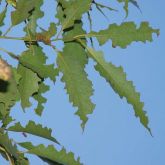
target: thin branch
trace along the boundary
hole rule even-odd
[[[13,25],[10,25],[10,26],[3,35],[4,36],[5,36],[10,32],[13,27]]]
[[[6,150],[6,149],[0,146],[0,150],[4,152],[10,164],[10,165],[14,165],[13,159],[12,158],[10,154],[9,156],[9,154]]]
[[[8,54],[8,55],[14,59],[19,60],[19,57],[13,53],[6,50],[7,49],[1,48],[0,49],[0,50]]]
[[[15,40],[25,40],[27,38],[21,37],[12,37],[4,36],[0,36],[0,39],[4,39]]]

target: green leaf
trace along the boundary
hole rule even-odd
[[[44,16],[44,12],[40,9],[43,4],[43,0],[33,0],[33,4],[35,5],[35,8],[32,14],[33,15],[29,15],[31,16],[29,17],[27,25],[24,29],[27,34],[28,34],[28,30],[34,35],[36,32],[37,25],[37,21],[38,19],[43,17]]]
[[[115,46],[120,46],[121,48],[125,48],[133,42],[136,41],[140,41],[145,43],[147,41],[152,41],[152,34],[155,33],[158,35],[159,35],[159,31],[158,29],[154,29],[150,27],[148,22],[142,22],[139,28],[137,28],[134,22],[126,22],[119,25],[115,24],[111,24],[108,29],[99,31],[100,32],[92,32],[87,35],[88,36],[95,36],[98,40],[100,44],[101,45],[105,44],[107,41],[111,39],[112,40],[112,44],[115,48]]]
[[[42,159],[44,159],[50,161],[50,163],[54,164],[56,165],[57,163],[65,165],[83,165],[80,162],[79,157],[76,161],[72,152],[67,153],[65,149],[64,148],[60,151],[57,151],[54,147],[53,145],[48,145],[50,146],[46,147],[43,145],[42,144],[37,146],[33,146],[30,142],[26,142],[24,143],[19,143],[19,145],[28,150],[27,153],[36,155],[40,157]]]
[[[2,123],[2,126],[0,127],[6,128],[7,125],[13,121],[15,120],[10,116],[9,117],[10,113],[9,115],[10,111],[7,109],[5,109],[5,104],[4,103],[0,103],[0,119]]]
[[[30,69],[39,75],[39,77],[44,78],[49,78],[53,81],[55,81],[56,77],[58,74],[58,69],[56,69],[54,68],[54,64],[47,65],[46,62],[47,57],[45,55],[43,52],[41,47],[37,46],[31,46],[27,51],[23,52],[19,59],[19,62],[24,66]]]
[[[84,130],[85,124],[88,120],[87,115],[92,113],[95,106],[91,101],[90,98],[93,94],[92,83],[90,80],[88,80],[86,72],[84,71],[85,67],[85,66],[88,62],[88,59],[84,50],[81,46],[81,45],[75,42],[71,42],[69,43],[65,43],[65,46],[62,52],[59,53],[57,59],[57,64],[59,68],[59,69],[63,74],[61,81],[65,82],[65,87],[69,95],[69,99],[71,103],[72,101],[74,106],[78,107],[78,111],[76,113],[80,118],[82,120],[82,124],[81,125]],[[64,37],[71,37],[83,31],[81,27],[82,23],[78,24],[75,24],[74,29],[68,32],[66,32],[66,36]]]
[[[12,142],[9,138],[7,134],[1,134],[0,132],[0,145],[4,147],[5,147],[6,151],[12,155],[16,158],[20,157],[19,156],[17,149],[17,147],[16,146],[12,144]]]
[[[19,64],[18,68],[18,72],[21,76],[20,83],[19,81],[19,85],[18,87],[21,99],[21,105],[23,109],[27,107],[30,107],[31,105],[30,100],[29,102],[29,98],[35,93],[38,92],[39,87],[38,84],[41,80],[41,79],[37,76],[38,75],[29,69],[20,64]]]
[[[1,134],[0,132],[0,145],[4,147],[8,154],[9,154],[16,159],[16,165],[27,165],[29,164],[28,161],[24,156],[24,155],[17,150],[17,146],[12,144],[12,140],[10,139],[9,138],[7,134]],[[25,164],[21,164],[21,162],[23,163]]]
[[[13,26],[18,24],[26,20],[30,15],[30,11],[31,11],[35,8],[35,4],[34,2],[33,4],[34,0],[27,0],[29,1],[22,0],[18,0],[16,6],[17,6],[16,10],[11,13],[11,18],[12,24]]]
[[[41,95],[49,90],[49,86],[45,85],[42,81],[39,85],[39,89],[38,92],[33,95],[33,97],[38,103],[37,108],[35,110],[36,114],[40,116],[42,115],[42,114],[43,108],[44,110],[43,104],[46,103],[47,99]]]
[[[94,105],[91,101],[90,98],[93,93],[92,84],[87,78],[87,75],[84,70],[87,60],[86,55],[83,48],[78,44],[76,43],[66,43],[63,52],[59,53],[58,55],[57,62],[59,69],[63,74],[62,81],[65,82],[65,87],[69,95],[69,99],[71,103],[72,101],[74,106],[78,107],[78,111],[76,113],[80,118],[82,121],[82,128],[84,128],[85,124],[88,120],[87,115],[92,113],[95,106]]]
[[[99,72],[101,76],[105,78],[106,80],[111,86],[114,90],[121,98],[125,97],[128,103],[132,105],[134,109],[136,118],[137,117],[139,117],[141,124],[150,131],[150,129],[148,126],[148,116],[147,118],[146,113],[143,109],[144,107],[144,103],[140,101],[140,94],[137,92],[136,91],[134,86],[132,82],[127,80],[126,77],[126,75],[123,70],[122,67],[117,67],[111,63],[107,63],[104,59],[102,53],[103,52],[97,52],[90,48],[87,48],[87,49],[90,54],[90,56],[98,63],[95,65],[95,69]]]
[[[23,132],[31,134],[37,136],[50,140],[58,144],[60,143],[51,135],[52,131],[53,130],[49,129],[46,127],[43,128],[41,124],[35,124],[35,122],[33,121],[29,121],[29,123],[25,126],[27,127],[22,127],[20,123],[19,122],[15,124],[15,125],[8,128],[7,130],[17,132]]]
[[[92,1],[93,0],[78,0],[70,1],[58,0],[59,3],[61,3],[64,9],[64,13],[66,16],[67,17],[63,20],[62,24],[62,28],[63,30],[73,26],[75,21],[76,20],[80,20],[82,16],[85,12],[89,11]]]

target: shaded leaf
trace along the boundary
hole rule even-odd
[[[36,114],[40,116],[42,115],[42,114],[43,108],[44,110],[43,104],[46,103],[47,99],[41,95],[49,90],[49,86],[44,84],[42,81],[39,85],[39,89],[38,92],[33,95],[33,97],[38,103],[37,108],[35,110]]]
[[[33,94],[37,92],[39,88],[38,83],[42,80],[37,76],[38,75],[29,69],[20,64],[19,64],[18,68],[18,72],[21,76],[21,77],[18,88],[20,94],[21,100],[21,105],[23,109],[27,107],[30,107],[31,105],[30,101],[29,100],[29,99]]]
[[[34,9],[35,5],[34,0],[27,0],[29,1],[22,0],[18,0],[16,6],[17,6],[16,10],[11,13],[11,18],[12,24],[13,26],[18,24],[24,21],[31,15],[30,12],[31,11]]]
[[[35,46],[31,46],[27,51],[23,52],[19,59],[19,62],[24,66],[32,70],[40,76],[38,77],[45,78],[49,78],[53,81],[55,81],[56,77],[58,74],[58,70],[54,68],[54,64],[47,65],[46,62],[47,57],[45,55],[43,52],[41,47]]]
[[[64,13],[66,17],[65,19],[61,19],[63,20],[62,24],[62,28],[63,30],[73,26],[75,21],[76,20],[80,20],[81,18],[84,13],[89,11],[92,1],[93,0],[79,0],[69,1],[59,0],[57,1],[61,3],[63,8],[64,8]]]
[[[44,16],[44,12],[40,9],[43,4],[43,0],[33,0],[33,3],[35,6],[33,13],[29,16],[28,20],[27,25],[24,29],[25,32],[29,35],[31,35],[27,32],[29,31],[34,35],[35,35],[37,26],[37,21],[38,19],[43,17]]]

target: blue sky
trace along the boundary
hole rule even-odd
[[[145,44],[141,43],[134,43],[126,49],[112,48],[110,42],[106,44],[101,48],[95,43],[96,50],[102,49],[108,62],[111,61],[118,66],[122,65],[126,73],[129,80],[133,80],[137,90],[141,93],[141,100],[145,102],[145,109],[150,120],[149,125],[153,133],[152,138],[145,128],[140,124],[139,119],[135,118],[132,106],[127,104],[125,99],[121,100],[114,92],[111,88],[99,74],[94,71],[93,66],[94,64],[92,60],[86,68],[90,78],[93,82],[95,91],[92,100],[96,104],[96,108],[93,114],[89,116],[89,119],[83,134],[80,125],[80,121],[78,117],[74,115],[76,110],[68,101],[68,97],[64,89],[64,84],[60,82],[60,76],[55,86],[51,82],[51,91],[44,94],[48,98],[42,118],[35,115],[33,111],[36,104],[30,109],[27,109],[26,115],[21,111],[19,103],[15,106],[12,112],[13,117],[19,120],[23,124],[33,119],[37,122],[49,127],[53,129],[53,134],[68,151],[73,151],[76,157],[80,156],[85,165],[98,165],[102,164],[113,165],[165,165],[165,85],[165,67],[164,63],[165,59],[164,51],[165,35],[165,22],[163,18],[164,14],[165,0],[154,1],[144,0],[146,1],[138,0],[142,11],[142,15],[134,6],[130,5],[130,11],[128,19],[124,20],[124,13],[119,5],[115,1],[103,0],[99,2],[103,2],[117,8],[122,12],[115,13],[111,12],[106,12],[109,22],[99,13],[94,12],[93,17],[95,20],[93,26],[94,31],[108,27],[108,23],[127,21],[135,21],[138,26],[141,21],[149,21],[153,28],[160,28],[160,37],[153,36],[155,42]],[[0,40],[0,47],[19,53],[26,49],[21,42],[5,41]],[[39,21],[45,27],[49,27],[45,22],[49,19],[53,21],[57,21],[51,13],[47,13],[45,20]],[[44,49],[51,58],[48,62],[52,62],[55,58],[55,54],[52,49],[47,47]],[[32,165],[45,165],[38,158],[29,156]],[[48,142],[32,136],[28,136],[29,140],[33,140],[35,144],[43,143],[48,144]],[[51,4],[54,0],[49,0],[43,8],[51,11],[55,8]],[[28,140],[19,134],[11,134],[10,136],[22,141]],[[16,28],[8,35],[23,36]],[[0,164],[7,165],[7,163],[0,158]],[[59,42],[59,47],[62,45]],[[3,55],[4,59],[7,56]],[[7,25],[8,20],[5,21]]]

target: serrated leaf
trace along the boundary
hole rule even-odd
[[[10,112],[8,108],[7,110],[5,107],[5,104],[1,102],[0,105],[0,121],[2,122],[2,126],[1,127],[5,128],[7,125],[13,121],[15,120],[10,116],[9,115]]]
[[[31,46],[31,48],[24,52],[22,54],[19,59],[19,62],[24,66],[32,70],[40,76],[38,77],[45,78],[49,78],[53,81],[55,81],[56,77],[58,74],[58,70],[54,68],[54,64],[47,65],[46,62],[47,57],[45,55],[43,52],[41,47],[37,46]]]
[[[37,25],[37,21],[38,19],[43,17],[44,16],[44,12],[40,9],[43,4],[43,0],[33,0],[33,4],[35,5],[35,8],[32,14],[33,15],[29,15],[31,16],[29,17],[27,25],[24,29],[24,30],[28,35],[28,30],[34,35],[36,32]]]
[[[58,20],[58,25],[64,21],[65,19],[64,9],[60,1],[62,0],[58,0],[58,4],[56,10],[57,12],[55,16]],[[62,1],[62,3],[63,3],[63,2]]]
[[[62,28],[63,30],[73,26],[75,21],[76,20],[80,20],[82,16],[85,12],[89,11],[92,1],[93,0],[80,0],[68,1],[60,0],[57,2],[61,3],[64,9],[64,13],[66,16],[66,18],[65,19],[61,19],[63,20],[62,24]]]
[[[71,152],[67,153],[65,149],[64,148],[60,151],[57,151],[54,147],[53,145],[48,145],[50,146],[46,147],[43,145],[42,144],[37,146],[32,145],[32,143],[28,142],[24,142],[26,143],[19,143],[19,145],[28,150],[27,153],[36,155],[38,156],[42,159],[48,160],[49,161],[53,164],[54,163],[56,165],[57,163],[65,165],[84,165],[82,164],[81,164],[79,158],[76,160],[75,161],[74,154]]]
[[[39,88],[38,84],[41,80],[37,75],[36,73],[35,73],[29,69],[20,64],[19,64],[18,68],[18,72],[21,76],[21,77],[18,88],[20,94],[21,100],[21,105],[24,110],[26,107],[30,107],[31,105],[31,104],[29,100],[29,99],[33,94],[37,92]]]
[[[19,122],[15,124],[15,125],[8,128],[7,130],[17,132],[23,132],[31,134],[37,136],[50,140],[58,144],[60,143],[53,137],[52,138],[51,132],[52,134],[52,130],[47,128],[48,127],[42,127],[42,125],[40,124],[35,124],[35,122],[33,121],[29,121],[29,123],[24,127],[23,128]]]
[[[63,52],[59,53],[57,59],[57,64],[59,68],[59,69],[63,74],[61,81],[65,82],[65,87],[69,96],[69,100],[74,104],[72,105],[78,107],[78,111],[76,113],[80,118],[82,121],[82,125],[81,123],[82,128],[84,128],[87,121],[88,120],[87,115],[92,113],[95,106],[91,101],[90,98],[91,97],[93,93],[92,84],[90,80],[88,80],[86,72],[84,70],[86,65],[88,61],[85,51],[78,43],[65,43],[65,48],[64,46]],[[68,32],[66,32],[65,37],[72,37],[78,33],[84,32],[81,27],[82,23],[78,24],[75,24],[74,29]]]
[[[42,115],[42,114],[43,108],[44,110],[43,104],[46,103],[47,99],[41,95],[49,90],[49,86],[44,84],[42,81],[39,85],[39,89],[38,92],[33,95],[33,97],[38,103],[37,108],[35,110],[36,114],[40,116]]]
[[[152,34],[155,33],[158,35],[159,35],[159,31],[158,29],[154,29],[150,27],[148,22],[142,22],[139,28],[137,28],[134,22],[126,22],[119,25],[115,24],[111,24],[108,29],[99,31],[100,32],[92,32],[87,35],[88,36],[95,36],[98,40],[100,44],[101,45],[105,44],[108,40],[112,40],[112,44],[115,48],[115,46],[120,46],[121,48],[125,48],[133,42],[136,41],[140,41],[145,43],[147,41],[152,41]]]
[[[34,0],[27,0],[29,1],[22,0],[18,0],[16,4],[17,7],[16,10],[11,13],[11,18],[12,24],[13,26],[18,24],[26,20],[30,15],[30,11],[32,11],[35,7],[35,5]]]
[[[87,75],[84,70],[85,66],[87,62],[86,55],[83,49],[79,44],[73,43],[69,43],[65,45],[63,52],[59,53],[58,55],[57,62],[59,69],[63,74],[62,81],[65,82],[65,87],[69,95],[69,99],[71,103],[72,101],[74,106],[78,107],[78,111],[76,113],[80,118],[82,121],[82,128],[84,128],[85,124],[87,121],[87,115],[92,113],[95,106],[94,105],[91,101],[90,98],[93,92],[91,80],[90,82],[87,78]]]
[[[106,80],[111,86],[114,90],[121,98],[125,97],[128,103],[132,105],[134,109],[136,118],[137,117],[139,117],[141,124],[150,131],[150,129],[148,126],[148,116],[147,118],[146,113],[143,109],[144,107],[144,103],[140,101],[140,95],[137,91],[136,93],[135,87],[132,82],[127,80],[126,77],[126,75],[122,68],[123,67],[117,67],[111,63],[107,63],[104,59],[102,53],[103,52],[97,52],[90,48],[87,48],[87,49],[90,54],[90,56],[98,63],[95,65],[95,69],[99,72],[101,76],[105,78]]]

